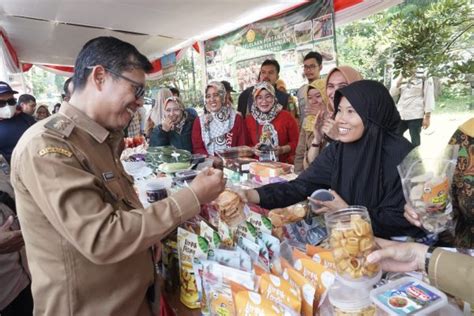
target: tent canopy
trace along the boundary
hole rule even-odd
[[[0,23],[21,63],[60,65],[73,65],[77,54],[84,43],[97,36],[114,36],[134,44],[139,50],[152,60],[190,45],[199,40],[204,40],[227,32],[247,24],[292,8],[308,1],[298,0],[120,0],[2,0],[0,4]],[[397,3],[402,0],[334,0],[336,11],[336,23],[339,15],[348,21],[345,17],[361,18],[360,12],[367,15]]]

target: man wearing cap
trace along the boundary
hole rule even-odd
[[[0,154],[4,156],[8,163],[10,163],[12,152],[18,141],[24,132],[36,122],[33,116],[23,113],[16,105],[18,100],[13,96],[19,92],[13,90],[7,82],[0,81]]]
[[[202,204],[212,201],[223,191],[225,184],[222,172],[211,168],[202,171],[187,187],[173,193],[168,197],[143,208],[133,187],[133,180],[125,171],[119,158],[124,129],[141,104],[145,91],[145,74],[151,71],[153,65],[134,46],[113,37],[98,37],[87,42],[79,53],[75,63],[74,90],[69,103],[64,101],[58,113],[37,123],[23,135],[13,153],[11,176],[31,274],[35,315],[155,315],[158,301],[154,285],[155,276],[153,246],[183,222],[198,214]]]

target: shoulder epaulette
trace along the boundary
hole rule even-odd
[[[44,125],[47,130],[60,135],[64,137],[69,137],[73,130],[75,126],[74,122],[68,118],[64,116],[59,114]]]

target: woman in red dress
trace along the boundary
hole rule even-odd
[[[262,151],[262,147],[270,148],[274,150],[279,161],[289,163],[293,163],[299,135],[298,126],[296,121],[288,111],[282,109],[282,105],[279,104],[275,96],[275,91],[273,86],[267,82],[261,82],[254,87],[253,95],[254,101],[251,113],[245,118],[248,134],[248,140],[247,145]]]

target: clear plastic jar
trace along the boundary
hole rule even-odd
[[[325,220],[328,231],[330,244],[335,263],[338,276],[344,283],[362,283],[366,284],[368,280],[374,280],[373,284],[380,278],[381,272],[379,265],[368,263],[366,258],[376,247],[373,235],[370,218],[367,209],[362,206],[350,206],[343,209],[325,214]]]
[[[371,302],[370,295],[371,287],[363,287],[354,292],[354,289],[336,281],[329,290],[328,294],[328,298],[332,308],[332,315],[339,316],[372,316],[377,315],[377,307]]]

